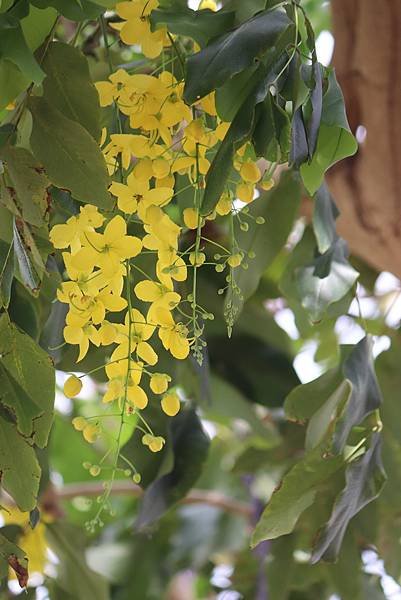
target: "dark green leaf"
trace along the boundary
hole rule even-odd
[[[43,448],[47,442],[53,418],[53,412],[55,381],[54,369],[48,356],[27,334],[21,332],[3,315],[0,319],[0,379],[2,383],[0,387],[0,402],[12,413],[21,434],[35,442],[38,446]]]
[[[298,167],[305,162],[308,156],[308,141],[303,116],[302,107],[298,107],[294,112],[292,121],[291,138],[290,163]]]
[[[313,194],[321,185],[325,171],[331,166],[340,160],[348,156],[355,154],[357,150],[357,143],[349,128],[345,112],[344,101],[342,93],[335,76],[334,70],[328,69],[328,86],[323,98],[321,121],[316,150],[309,164],[305,163],[301,166],[301,174],[305,185],[309,193]]]
[[[31,139],[32,150],[36,158],[44,165],[47,175],[54,185],[70,190],[73,196],[79,201],[91,203],[103,208],[111,207],[111,197],[107,190],[109,179],[104,158],[96,142],[81,125],[64,117],[61,113],[42,98],[30,98],[29,106],[33,116],[33,129]]]
[[[166,10],[156,9],[151,12],[150,20],[153,30],[162,27],[167,26],[169,32],[175,34],[191,37],[202,47],[206,45],[210,39],[221,35],[234,27],[235,16],[235,12],[223,11],[214,12],[208,9],[196,11],[186,7],[179,9],[174,9]]]
[[[341,452],[346,444],[349,435],[353,427],[359,424],[370,414],[379,408],[382,402],[381,393],[379,388],[374,370],[372,352],[372,342],[371,338],[366,336],[354,347],[344,362],[343,367],[343,376],[350,381],[352,385],[352,393],[346,409],[343,421],[337,425],[334,441],[334,447],[336,452]]]
[[[48,208],[47,197],[47,189],[50,184],[42,168],[35,159],[30,152],[23,148],[9,146],[5,146],[0,153],[0,158],[5,161],[6,166],[6,170],[11,188],[8,188],[9,192],[13,194],[13,198],[16,205],[18,215],[22,216],[23,220],[31,224],[39,227],[43,225],[46,212]]]
[[[319,252],[323,254],[325,252],[330,248],[337,238],[335,221],[339,213],[326,184],[323,184],[316,193],[315,197],[313,217],[313,227]]]
[[[91,81],[87,59],[78,49],[68,44],[57,42],[52,42],[49,47],[42,65],[47,76],[44,82],[44,94],[46,101],[68,118],[81,124],[92,136],[97,142],[100,137],[100,112],[99,97],[95,87]]]
[[[0,305],[3,307],[8,308],[10,300],[12,283],[14,277],[15,261],[13,242],[9,245],[0,240]]]
[[[301,196],[301,191],[299,183],[296,178],[291,172],[286,172],[281,178],[276,188],[264,194],[253,203],[250,211],[253,217],[263,217],[265,221],[261,224],[253,224],[254,231],[250,236],[248,232],[244,232],[237,226],[235,234],[239,247],[247,253],[252,251],[256,254],[255,258],[249,260],[249,267],[246,271],[240,267],[233,271],[233,276],[241,292],[242,299],[237,295],[230,296],[227,300],[232,302],[236,313],[240,312],[243,302],[250,298],[257,288],[261,277],[266,269],[273,261],[286,242],[293,226],[294,221],[298,213]]]
[[[272,496],[253,534],[251,544],[254,547],[263,540],[274,539],[292,532],[300,516],[307,508],[313,504],[319,486],[325,481],[343,465],[343,459],[339,456],[332,456],[325,454],[325,448],[323,444],[306,453],[303,459],[298,462],[285,476],[283,480]]]
[[[244,103],[254,87],[257,79],[253,76],[258,66],[254,65],[242,71],[226,81],[223,85],[216,90],[216,109],[219,116],[223,121],[232,121],[243,103]]]
[[[11,496],[15,501],[21,511],[30,511],[36,506],[40,475],[40,468],[36,458],[35,452],[29,441],[23,438],[18,432],[14,424],[0,416],[0,469],[2,473],[1,485]]]
[[[20,232],[15,220],[14,219],[13,234],[13,243],[15,255],[18,264],[20,276],[24,284],[33,294],[37,294],[40,286],[40,277],[31,259],[31,254]]]
[[[11,17],[7,15],[0,15],[0,56],[5,59],[13,63],[20,71],[25,78],[38,84],[41,83],[45,75],[35,59],[27,43],[22,30],[20,21],[15,17]]]
[[[38,8],[42,8],[53,7],[60,13],[67,18],[74,21],[82,21],[88,19],[95,19],[105,11],[105,7],[108,7],[110,4],[109,0],[100,0],[99,3],[95,3],[88,0],[31,0],[31,3]]]
[[[345,532],[349,522],[358,512],[379,495],[386,479],[380,456],[380,433],[375,433],[372,437],[370,446],[363,456],[353,461],[346,469],[346,484],[335,504],[329,521],[326,526],[324,531],[317,544],[312,557],[312,562],[316,562],[322,559],[333,562],[337,558]]]
[[[214,41],[198,53],[191,56],[187,61],[187,74],[184,95],[186,103],[191,104],[223,84],[227,79],[249,67],[262,57],[266,51],[276,45],[280,37],[292,24],[290,20],[281,10],[264,11],[250,19],[231,32]]]
[[[181,412],[172,422],[171,427],[173,446],[174,464],[172,470],[158,479],[148,487],[142,500],[136,524],[137,529],[142,529],[161,517],[170,507],[181,499],[188,492],[199,477],[208,452],[209,444],[209,439],[205,433],[199,419],[194,410],[187,410]]]
[[[322,98],[323,94],[322,83],[322,74],[321,65],[315,61],[312,67],[313,83],[313,88],[310,96],[311,110],[311,114],[307,124],[308,151],[310,159],[315,152],[322,113]]]

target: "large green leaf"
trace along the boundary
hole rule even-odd
[[[162,516],[170,507],[184,497],[194,484],[201,474],[203,465],[206,459],[210,442],[195,411],[191,409],[183,411],[172,421],[171,428],[174,462],[173,467],[170,471],[154,481],[147,489],[142,499],[136,526],[139,530],[146,527]]]
[[[180,9],[156,9],[151,12],[150,21],[153,29],[157,29],[161,27],[167,27],[170,33],[191,37],[202,47],[206,45],[209,40],[226,32],[234,26],[235,16],[234,12],[223,11],[214,12],[208,9],[197,11],[184,7]]]
[[[253,534],[251,543],[254,547],[260,542],[267,539],[275,539],[292,531],[302,513],[314,502],[319,486],[344,465],[342,457],[326,454],[326,445],[322,444],[308,452],[285,476],[280,485],[273,494]]]
[[[239,247],[247,253],[251,251],[255,252],[255,258],[249,260],[249,269],[238,268],[232,271],[234,279],[241,291],[241,298],[237,295],[230,295],[226,301],[232,302],[236,313],[241,310],[243,302],[252,296],[259,284],[260,278],[285,244],[291,231],[296,217],[298,213],[301,196],[300,186],[296,178],[291,172],[286,172],[281,178],[278,186],[271,191],[263,194],[251,205],[250,214],[255,218],[264,217],[264,224],[252,224],[252,233],[244,232],[237,226],[235,236]]]
[[[263,11],[231,32],[215,40],[198,53],[188,58],[187,63],[187,73],[184,94],[185,101],[190,104],[222,85],[226,80],[255,63],[255,56],[259,60],[265,52],[277,44],[280,37],[287,29],[293,26],[290,20],[285,13],[279,10]]]
[[[6,59],[14,64],[18,68],[25,78],[38,84],[42,82],[45,74],[35,59],[28,45],[24,36],[20,21],[17,17],[14,17],[6,15],[0,15],[0,55],[3,60]]]
[[[340,88],[336,79],[334,70],[330,69],[328,73],[328,86],[323,98],[323,103],[321,117],[321,124],[317,141],[317,146],[310,163],[304,163],[300,169],[302,178],[307,189],[310,194],[314,194],[321,184],[323,180],[324,174],[328,168],[340,160],[355,153],[358,147],[355,139],[349,128],[345,112],[344,99]]]
[[[15,258],[13,240],[10,245],[1,240],[0,240],[0,306],[3,307],[8,308],[10,300],[12,283],[14,276],[15,262]]]
[[[39,447],[45,447],[53,419],[53,412],[55,381],[54,369],[49,356],[26,334],[18,330],[14,324],[10,323],[5,314],[0,319],[0,382],[0,402],[15,418],[17,427],[21,434],[35,442]]]
[[[41,162],[45,168],[48,178],[58,187],[70,190],[74,198],[82,202],[91,203],[103,208],[111,207],[112,203],[110,195],[107,190],[109,179],[105,161],[99,147],[92,137],[80,124],[65,117],[54,107],[43,98],[30,98],[29,106],[33,116],[33,127],[31,139],[32,150],[37,160]]]
[[[42,65],[47,76],[44,82],[44,91],[46,100],[66,117],[81,124],[98,142],[100,136],[100,112],[99,97],[95,87],[91,81],[87,59],[76,47],[60,42],[52,42],[49,47]]]
[[[19,434],[14,424],[0,416],[0,469],[2,474],[1,485],[14,500],[21,511],[31,511],[36,505],[41,471],[33,448],[30,442]]]
[[[46,212],[48,208],[47,195],[47,189],[50,184],[42,168],[35,159],[30,152],[23,148],[7,146],[0,151],[0,158],[5,162],[6,172],[9,178],[8,184],[8,190],[12,195],[14,200],[15,206],[14,214],[22,217],[24,221],[39,227],[43,225]]]
[[[379,496],[386,479],[381,460],[381,440],[379,432],[372,436],[371,445],[362,457],[352,462],[346,471],[346,484],[335,504],[330,518],[317,544],[312,557],[312,561],[316,562],[322,559],[333,562],[337,558],[346,529],[350,520],[368,504]]]

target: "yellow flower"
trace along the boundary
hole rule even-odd
[[[65,396],[69,398],[73,398],[79,394],[82,388],[82,383],[81,379],[74,375],[72,375],[65,381],[63,389]]]
[[[247,183],[239,183],[236,187],[236,194],[238,198],[242,201],[246,203],[249,203],[253,201],[255,188],[253,184]]]
[[[134,352],[143,360],[148,364],[152,365],[156,364],[158,358],[153,349],[147,341],[153,334],[155,326],[147,323],[145,317],[136,309],[131,309],[131,314],[127,313],[125,319],[125,324],[116,326],[119,332],[117,339],[118,346],[114,351],[112,355],[112,360],[117,360],[123,358],[128,357],[129,351]],[[131,333],[131,339],[129,342],[129,330]]]
[[[136,237],[126,235],[127,229],[126,223],[122,217],[117,215],[107,224],[103,234],[95,232],[89,232],[85,234],[86,240],[86,244],[77,254],[73,255],[71,262],[78,269],[80,265],[83,269],[97,266],[110,276],[118,269],[121,261],[137,256],[140,252],[142,247],[142,243],[140,239]]]
[[[164,396],[161,402],[162,409],[166,415],[171,416],[175,416],[179,412],[180,408],[180,400],[176,392],[170,392]]]
[[[70,344],[75,345],[79,345],[79,354],[77,362],[81,361],[87,354],[89,347],[89,342],[92,342],[96,346],[100,346],[100,340],[98,330],[89,322],[82,322],[82,319],[70,312],[66,316],[66,325],[63,331],[65,341]]]
[[[175,323],[175,322],[170,312],[164,308],[157,307],[155,310],[153,307],[151,314],[152,319],[160,326],[158,332],[159,338],[160,338],[165,349],[169,351],[176,359],[185,359],[189,353],[189,342],[187,338],[187,328],[181,323]]]
[[[165,27],[152,33],[148,17],[151,11],[158,6],[158,0],[134,0],[129,2],[121,2],[116,5],[116,11],[119,16],[126,20],[125,23],[113,25],[116,29],[120,29],[120,36],[123,42],[127,44],[141,44],[144,55],[150,58],[154,58],[160,55],[164,45],[168,45]]]
[[[80,214],[69,218],[66,223],[55,225],[50,232],[49,237],[54,247],[60,249],[70,247],[72,252],[78,251],[81,247],[84,236],[86,232],[91,232],[102,225],[105,219],[98,211],[97,207],[89,205],[80,208]]]
[[[82,431],[83,436],[85,440],[89,443],[94,443],[97,439],[101,431],[101,430],[98,424],[87,424]]]
[[[156,436],[149,434],[145,434],[142,438],[142,442],[145,446],[146,444],[152,452],[157,452],[161,451],[165,443],[165,442],[164,438],[160,436]]]
[[[260,185],[261,185],[262,189],[266,191],[270,190],[275,184],[274,179],[270,178],[268,179],[263,179]]]
[[[218,202],[216,206],[216,212],[221,216],[223,216],[229,214],[232,210],[232,200],[229,193],[223,193]]]
[[[242,164],[240,171],[240,176],[246,183],[250,183],[254,184],[258,182],[261,178],[261,174],[260,170],[258,166],[255,162],[251,161],[247,161]]]
[[[233,268],[237,267],[241,264],[243,257],[243,255],[239,253],[235,253],[237,254],[233,254],[228,258],[227,262],[229,265],[229,266]]]
[[[168,388],[168,384],[171,380],[171,377],[169,375],[162,373],[155,373],[151,375],[150,382],[150,387],[152,391],[156,394],[161,394],[165,392]]]
[[[199,217],[199,212],[197,209],[193,208],[185,208],[183,212],[183,219],[185,224],[188,228],[189,229],[197,229],[198,225]]]
[[[152,303],[152,307],[162,307],[168,310],[171,310],[180,302],[181,298],[179,294],[174,291],[172,286],[166,286],[165,284],[147,280],[144,280],[135,285],[134,292],[138,298],[143,301]]]

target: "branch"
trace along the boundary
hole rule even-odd
[[[204,490],[198,490],[194,489],[184,498],[180,502],[180,504],[205,504],[219,508],[231,513],[239,515],[249,519],[252,515],[252,508],[249,504],[230,498],[219,492]],[[53,488],[55,496],[60,500],[69,500],[79,496],[95,497],[102,494],[104,490],[102,482],[81,482],[83,483],[68,484],[60,488]],[[141,487],[127,480],[114,482],[112,492],[115,495],[129,495],[135,498],[140,498],[143,494]]]

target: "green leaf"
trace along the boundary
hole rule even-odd
[[[31,3],[38,8],[42,8],[53,7],[66,18],[75,21],[82,21],[88,19],[95,19],[109,7],[110,0],[100,0],[99,2],[95,3],[88,0],[31,0]]]
[[[255,126],[255,107],[265,100],[270,85],[275,78],[283,59],[267,68],[261,65],[252,77],[255,83],[251,91],[234,118],[213,160],[209,170],[206,176],[206,186],[201,207],[201,215],[208,215],[214,208],[224,190],[232,165],[234,153],[243,143],[251,137]]]
[[[13,242],[8,245],[0,239],[0,305],[3,307],[8,308],[10,302],[12,282],[14,277],[15,261]]]
[[[26,334],[18,330],[15,325],[9,322],[7,316],[3,315],[0,319],[0,382],[0,401],[13,415],[19,432],[42,448],[47,444],[49,434],[53,419],[53,412],[55,381],[54,369],[48,355]]]
[[[46,535],[50,547],[59,559],[57,566],[57,583],[64,591],[68,593],[68,598],[74,598],[74,600],[87,600],[91,598],[98,600],[109,600],[110,596],[107,583],[101,575],[91,570],[86,563],[82,532],[76,527],[68,523],[59,521],[54,523],[48,524],[46,528]]]
[[[278,185],[272,191],[266,192],[251,205],[250,214],[254,217],[264,217],[264,224],[252,224],[253,233],[243,232],[237,224],[235,235],[238,245],[246,254],[252,250],[255,254],[255,258],[249,260],[249,267],[246,271],[240,267],[233,270],[233,276],[241,292],[241,298],[236,294],[227,298],[228,303],[232,301],[236,314],[242,309],[243,302],[250,298],[257,288],[263,274],[285,244],[291,231],[299,209],[301,194],[300,184],[291,172],[283,174]]]
[[[346,468],[346,484],[335,504],[330,518],[317,544],[312,557],[314,563],[320,560],[334,561],[338,556],[343,538],[350,520],[369,503],[379,496],[386,479],[380,456],[381,443],[380,433],[375,433],[372,437],[370,447],[361,458],[355,460]]]
[[[326,252],[333,244],[337,238],[335,221],[339,213],[326,184],[323,184],[316,193],[315,198],[313,217],[313,227],[319,252],[322,253]]]
[[[21,588],[25,588],[28,583],[28,559],[25,552],[14,543],[8,539],[4,534],[0,534],[0,563],[2,567],[5,566],[5,572],[7,576],[8,567],[11,567],[14,571]]]
[[[32,150],[35,156],[43,165],[49,178],[55,186],[70,190],[74,198],[82,202],[87,202],[103,208],[110,208],[112,204],[111,197],[107,190],[109,179],[105,161],[98,145],[85,129],[78,123],[66,118],[43,98],[36,97],[29,100],[29,106],[33,116],[33,127],[31,139]]]
[[[309,450],[320,444],[333,422],[336,422],[350,399],[353,390],[352,385],[348,380],[344,380],[334,391],[325,402],[312,416],[309,421],[306,433],[305,444],[305,448]]]
[[[358,147],[357,143],[349,128],[345,112],[344,101],[342,93],[335,76],[334,70],[328,69],[328,86],[323,98],[321,121],[316,150],[309,164],[305,163],[301,166],[300,172],[306,188],[311,195],[315,193],[322,183],[324,174],[328,168],[340,160],[355,153]]]
[[[305,162],[308,156],[308,145],[307,134],[303,116],[302,107],[298,107],[295,111],[292,118],[291,139],[290,164],[292,164],[296,167],[298,167]]]
[[[51,8],[40,10],[30,5],[29,14],[21,20],[21,25],[24,37],[31,52],[35,51],[40,45],[48,34],[54,22],[57,15],[55,10]],[[0,110],[7,106],[10,102],[16,99],[18,95],[28,87],[31,82],[30,78],[24,75],[16,65],[5,57],[0,57]]]
[[[16,503],[21,511],[27,512],[33,509],[36,505],[39,486],[40,474],[40,468],[36,458],[35,452],[30,442],[19,434],[14,424],[0,416],[0,469],[2,474],[1,483],[2,487],[9,493]]]
[[[352,391],[351,396],[346,408],[343,420],[337,426],[334,441],[334,448],[336,452],[342,451],[345,445],[353,427],[360,424],[368,415],[374,413],[381,405],[382,399],[374,369],[372,351],[372,340],[369,336],[365,336],[354,346],[349,354],[344,361],[342,369],[344,377],[350,381],[352,385]]]
[[[19,274],[24,285],[36,296],[40,287],[41,278],[32,262],[30,250],[27,246],[20,232],[15,220],[14,219],[13,232],[13,240],[15,255],[19,269]]]
[[[98,142],[100,138],[100,112],[99,97],[95,87],[91,81],[87,59],[76,47],[60,42],[52,42],[49,47],[42,65],[47,76],[44,82],[44,96],[49,103],[66,117],[81,124],[92,136]]]
[[[23,148],[7,146],[0,151],[0,158],[5,161],[6,171],[10,181],[9,192],[13,191],[14,201],[19,209],[17,214],[21,215],[23,220],[38,227],[43,225],[46,212],[48,208],[47,197],[47,189],[50,184],[42,168],[35,159],[30,152]]]
[[[177,9],[156,9],[151,12],[150,20],[153,31],[162,27],[167,27],[170,33],[189,37],[193,39],[202,47],[206,45],[210,39],[221,35],[234,27],[235,16],[235,12],[221,11],[214,12],[208,9],[195,11],[187,7]]]
[[[216,91],[216,109],[219,116],[223,121],[232,121],[243,103],[245,102],[255,85],[255,77],[253,77],[257,69],[256,65],[248,68],[235,75],[229,79],[220,87]]]
[[[291,533],[302,513],[313,504],[319,486],[328,479],[343,466],[343,459],[339,456],[332,456],[325,454],[325,445],[320,445],[307,453],[285,476],[280,485],[273,494],[258,523],[252,537],[251,546],[254,547],[263,540],[272,539]]]
[[[285,400],[284,406],[286,418],[301,423],[310,419],[323,406],[326,399],[334,393],[341,383],[342,379],[341,373],[339,368],[335,368],[327,371],[317,378],[305,384],[299,385],[292,390]]]
[[[20,71],[25,78],[37,84],[41,83],[45,75],[35,59],[25,39],[20,21],[15,17],[10,17],[7,15],[0,15],[0,55],[3,60],[6,59],[14,64]]]
[[[187,73],[184,94],[185,100],[189,105],[219,87],[229,78],[249,67],[255,63],[255,57],[259,60],[267,50],[276,45],[280,37],[288,28],[292,28],[293,24],[283,11],[276,10],[262,12],[239,26],[238,28],[215,40],[202,50],[187,59]]]
[[[201,474],[203,465],[206,459],[210,442],[195,411],[191,409],[180,412],[173,420],[171,426],[174,462],[173,467],[168,473],[163,475],[148,487],[142,499],[140,508],[136,523],[137,529],[142,529],[158,519],[174,504],[184,497],[194,484]]]

